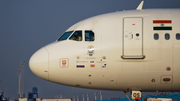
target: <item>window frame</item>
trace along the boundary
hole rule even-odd
[[[90,30],[84,30],[84,41],[87,42],[94,42],[95,40],[95,35],[94,31]],[[93,41],[86,41],[86,31],[90,31],[89,32],[91,31],[93,33],[93,37],[94,37]]]
[[[84,38],[83,37],[84,37],[83,34],[83,30],[74,30],[72,34],[68,37],[68,40],[72,40],[70,39],[76,31],[81,31],[82,33],[81,34],[81,38],[82,38],[81,41],[73,40],[72,41],[82,42]]]
[[[180,33],[176,33],[176,40],[180,40]],[[179,35],[179,38],[177,38],[177,35]]]
[[[69,39],[69,38],[72,34],[74,31],[67,31],[63,33],[56,41],[63,41]],[[63,40],[58,40],[66,33],[68,32],[72,32],[71,33],[67,38]]]
[[[158,33],[154,33],[153,37],[154,35],[154,40],[158,40],[159,40],[159,34]],[[156,35],[158,35],[158,38],[156,39],[155,36]]]
[[[170,34],[168,33],[167,32],[164,36],[165,40],[169,40],[170,40]],[[166,39],[166,35],[169,35],[169,38],[167,39]]]

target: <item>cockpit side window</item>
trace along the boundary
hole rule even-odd
[[[85,41],[94,41],[95,37],[94,39],[94,32],[92,31],[87,31],[86,29],[85,34]]]
[[[60,41],[65,40],[71,35],[73,31],[68,31],[70,32],[66,32],[56,41]]]
[[[71,37],[70,36],[69,40],[79,41],[82,41],[82,31],[75,31]]]

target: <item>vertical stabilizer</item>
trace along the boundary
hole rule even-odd
[[[142,0],[140,4],[139,5],[136,10],[142,10],[143,4],[144,4],[144,0]]]

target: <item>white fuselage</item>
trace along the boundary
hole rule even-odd
[[[29,64],[31,70],[34,74],[43,79],[60,84],[76,87],[95,89],[109,90],[130,91],[134,90],[143,91],[180,91],[180,19],[180,9],[152,9],[148,10],[137,10],[117,12],[96,16],[79,22],[68,29],[66,32],[73,31],[71,35],[65,40],[57,41],[46,46],[37,51],[31,58]],[[69,40],[74,31],[82,31],[82,41]],[[94,31],[94,41],[85,41],[85,31]]]

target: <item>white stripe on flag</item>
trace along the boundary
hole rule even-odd
[[[172,27],[172,24],[153,24],[153,27]]]

